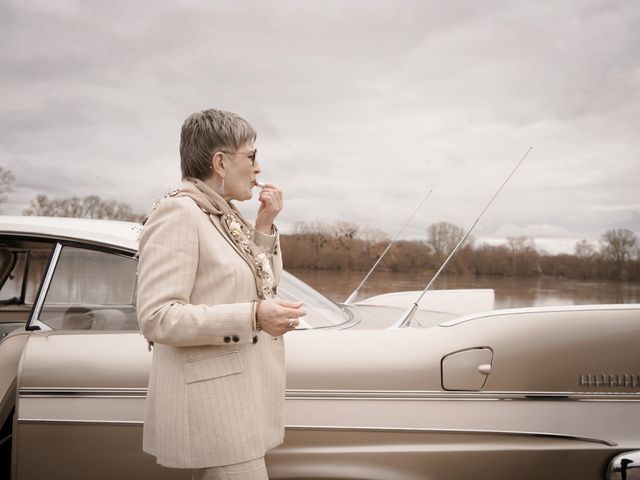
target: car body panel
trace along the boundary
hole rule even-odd
[[[574,458],[567,466],[571,472],[588,457],[590,464],[606,465],[612,456],[638,445],[640,391],[601,386],[598,391],[552,391],[548,388],[467,392],[449,392],[442,390],[438,359],[456,347],[448,336],[456,333],[452,328],[427,329],[299,331],[287,336],[287,432],[285,444],[272,452],[274,478],[293,478],[301,463],[324,464],[344,465],[350,458],[360,475],[368,469],[363,461],[380,449],[379,442],[398,454],[384,453],[386,469],[393,468],[397,478],[410,478],[426,465],[445,463],[440,456],[443,449],[459,453],[480,441],[472,451],[481,458],[501,458],[507,472],[515,451],[524,458],[544,459],[561,455]],[[133,435],[132,425],[142,426],[142,414],[150,357],[145,340],[137,333],[82,333],[50,332],[32,336],[23,356],[20,380],[17,437],[37,436],[52,428],[65,437],[67,428],[85,432],[78,425],[109,426],[112,434]],[[147,463],[146,455],[139,451],[137,455],[127,454],[133,472]],[[609,322],[625,322],[630,310],[615,308],[608,315]],[[317,442],[334,445],[332,458]],[[465,342],[473,342],[470,332],[457,333]],[[470,329],[480,324],[468,322],[457,327]],[[413,472],[402,458],[411,458]],[[385,356],[370,354],[386,348]],[[367,375],[365,365],[377,374]],[[506,316],[497,314],[496,318],[503,322]],[[354,434],[363,443],[353,443]],[[371,362],[361,362],[365,354]],[[570,382],[578,382],[572,373]]]

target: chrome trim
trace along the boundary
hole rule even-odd
[[[526,432],[491,430],[440,429],[418,428],[372,427],[338,426],[294,425],[285,425],[285,430],[298,431],[332,431],[355,432],[402,433],[434,433],[455,434],[494,435],[515,436],[549,438],[553,438],[561,440],[571,440],[604,445],[613,447],[617,446],[617,443],[605,440],[587,437],[550,433],[544,432]],[[22,418],[17,420],[19,424],[34,424],[41,423],[54,424],[117,425],[129,426],[134,425],[143,425],[143,421],[100,421],[90,420],[58,419],[54,420],[42,419],[26,419]]]
[[[611,460],[607,468],[606,479],[609,480],[622,480],[627,479],[631,480],[640,478],[640,450],[636,450],[623,453],[618,455]]]
[[[42,330],[52,330],[51,328],[39,320],[39,318],[43,305],[44,301],[54,274],[55,270],[62,248],[62,244],[58,241],[54,247],[47,269],[47,271],[43,279],[42,283],[38,292],[38,296],[30,317],[25,328],[29,330],[34,326],[38,327]]]
[[[452,391],[371,391],[349,390],[325,390],[287,389],[286,394],[287,399],[337,399],[380,400],[405,400],[409,399],[422,400],[441,400],[445,399],[458,400],[541,400],[564,401],[640,401],[640,393],[628,392],[550,392],[528,391],[500,391],[464,392],[456,393]]]
[[[145,398],[147,394],[147,389],[123,388],[124,389],[101,388],[79,388],[75,389],[65,388],[38,388],[32,387],[30,388],[22,388],[19,392],[20,397],[57,398],[62,397],[85,398]]]
[[[28,418],[17,418],[17,424],[36,424],[40,423],[53,424],[81,424],[104,425],[104,424],[129,426],[132,425],[143,425],[143,421],[102,420],[98,421],[94,420],[66,419],[50,419]]]
[[[537,401],[541,400],[556,401],[599,401],[636,402],[640,401],[640,393],[618,392],[550,392],[516,391],[512,392],[498,391],[473,392],[419,391],[381,391],[345,390],[320,390],[288,389],[285,394],[288,400],[322,399],[337,400],[456,400],[509,401]],[[47,387],[43,388],[35,387],[20,388],[19,397],[32,397],[49,398],[54,397],[95,398],[100,397],[117,398],[136,398],[147,397],[147,388],[81,388]]]
[[[600,444],[608,446],[617,446],[617,443],[601,439],[586,437],[544,432],[526,432],[512,431],[490,430],[456,429],[405,428],[385,427],[364,427],[342,426],[326,426],[304,425],[288,425],[284,428],[291,430],[332,431],[376,432],[389,433],[432,433],[465,434],[498,435],[521,436],[529,436],[549,438],[554,438],[564,440],[575,440],[584,442]]]
[[[584,311],[636,310],[640,310],[640,304],[610,304],[606,305],[581,305],[559,306],[539,307],[519,308],[505,309],[476,313],[445,321],[437,324],[442,327],[448,327],[453,326],[473,320],[477,320],[489,317],[493,317],[509,315],[516,315],[542,313],[560,313]]]

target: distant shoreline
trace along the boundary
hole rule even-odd
[[[503,277],[545,277],[581,280],[616,280],[640,282],[640,241],[634,232],[624,229],[606,230],[598,244],[583,239],[575,244],[575,254],[550,254],[536,250],[534,240],[525,236],[509,237],[503,245],[473,244],[473,240],[463,245],[449,263],[443,273],[450,275],[476,274]],[[296,233],[280,235],[285,268],[301,268],[314,270],[353,271],[368,271],[389,244],[390,240],[382,233],[360,228],[356,225],[342,223],[333,225],[313,225],[299,224]],[[389,250],[378,267],[380,271],[401,272],[428,272],[438,270],[464,234],[462,228],[443,222],[429,226],[426,240],[398,240]]]

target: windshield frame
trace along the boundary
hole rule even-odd
[[[278,288],[279,293],[288,289],[282,287],[284,283],[288,283],[298,291],[306,292],[307,296],[296,296],[294,291],[288,292],[283,298],[295,299],[304,303],[304,308],[309,312],[310,305],[318,313],[325,307],[335,314],[341,316],[343,321],[336,323],[328,323],[324,325],[314,325],[304,326],[305,322],[303,316],[301,324],[296,330],[342,329],[351,327],[359,322],[359,320],[352,310],[343,305],[338,303],[312,287],[298,277],[283,269]],[[327,317],[321,314],[320,316]]]

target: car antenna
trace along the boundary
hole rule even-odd
[[[433,191],[433,189],[430,189],[418,206],[411,215],[385,249],[361,282],[345,301],[344,304],[348,305],[351,304],[365,283],[391,247],[393,245],[416,214],[421,208],[424,204]]]
[[[403,315],[400,320],[390,327],[388,328],[404,328],[410,323],[418,308],[418,305],[420,301],[457,251],[475,227],[480,219],[504,187],[532,150],[534,146],[531,146],[513,169],[506,179],[494,194],[474,222],[461,239],[446,259],[413,304]]]

